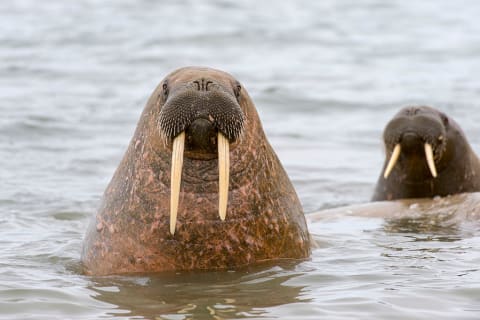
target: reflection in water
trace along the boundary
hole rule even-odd
[[[407,276],[410,280],[415,275],[430,277],[432,273],[436,274],[450,272],[452,256],[461,256],[471,250],[463,245],[464,240],[475,236],[475,232],[471,232],[479,226],[475,221],[463,221],[455,214],[455,210],[449,211],[441,210],[441,212],[424,212],[404,217],[387,219],[380,231],[381,235],[377,239],[377,245],[383,249],[381,255],[394,274]]]
[[[409,216],[405,217],[390,219],[387,220],[384,226],[384,230],[388,233],[403,233],[426,234],[432,234],[436,236],[435,238],[442,238],[447,239],[444,241],[455,241],[461,239],[460,234],[461,230],[458,219],[455,219],[454,211],[450,214],[438,214],[434,215],[430,214],[425,214],[414,217]]]
[[[124,277],[108,277],[94,278],[94,284],[90,288],[97,293],[96,299],[118,306],[119,311],[111,315],[120,317],[129,316],[139,316],[151,319],[195,319],[199,318],[226,319],[260,317],[266,313],[266,308],[298,302],[306,302],[311,301],[303,296],[304,287],[284,283],[304,272],[295,272],[295,262],[285,262],[280,266],[266,266],[247,269],[233,272],[207,272],[165,273],[153,275]],[[125,309],[130,312],[125,315]]]

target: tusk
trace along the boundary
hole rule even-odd
[[[183,157],[185,141],[185,132],[181,132],[173,141],[173,144],[171,170],[171,188],[170,211],[170,232],[172,235],[175,233],[175,229],[176,223],[178,206],[182,172],[183,161]]]
[[[400,156],[401,148],[400,144],[396,144],[392,153],[391,157],[387,166],[384,172],[384,178],[387,179],[398,160],[399,156]]]
[[[229,180],[229,141],[222,133],[218,132],[218,152],[219,174],[219,214],[221,221],[225,220],[227,207],[228,198]]]
[[[425,149],[425,153],[427,161],[428,166],[433,177],[435,178],[437,177],[437,173],[434,160],[433,154],[432,147],[429,143],[425,143],[424,147]]]

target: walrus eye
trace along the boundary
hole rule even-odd
[[[441,113],[440,112],[440,116],[445,127],[448,127],[449,123],[448,117],[445,114]]]
[[[234,90],[235,97],[238,99],[239,99],[241,90],[241,85],[237,84]]]
[[[165,98],[167,97],[169,92],[168,88],[168,84],[166,83],[165,82],[162,86],[163,92]]]

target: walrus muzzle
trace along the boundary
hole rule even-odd
[[[437,172],[434,159],[433,150],[431,144],[427,143],[424,143],[424,148],[426,160],[431,174],[435,179],[437,176]],[[401,152],[401,144],[397,143],[394,148],[387,166],[384,172],[384,178],[387,179],[397,162],[400,156]]]
[[[170,232],[173,236],[175,231],[181,182],[184,152],[188,151],[196,156],[199,161],[206,161],[218,156],[219,176],[219,216],[223,222],[226,216],[228,197],[230,159],[229,155],[230,145],[238,140],[243,132],[245,117],[240,107],[238,99],[235,94],[215,82],[203,79],[192,82],[170,94],[167,98],[160,112],[159,123],[161,133],[166,139],[167,143],[172,145],[171,182],[170,217]]]
[[[386,148],[390,154],[390,158],[385,168],[383,176],[386,180],[398,161],[402,153],[407,157],[416,154],[423,154],[425,158],[430,173],[433,178],[437,178],[437,168],[436,164],[441,158],[445,148],[446,142],[446,132],[445,125],[440,118],[431,115],[419,114],[419,108],[413,108],[405,110],[403,114],[393,119],[387,126],[384,133],[384,139]]]

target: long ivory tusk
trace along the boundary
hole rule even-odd
[[[384,178],[387,179],[398,160],[399,156],[400,156],[401,148],[400,144],[396,144],[392,153],[391,157],[387,166],[384,172]]]
[[[219,214],[221,221],[225,220],[227,207],[228,198],[229,180],[229,141],[222,133],[218,132],[218,153],[219,175]]]
[[[436,178],[437,176],[437,174],[432,148],[431,144],[425,143],[424,147],[425,149],[425,153],[428,166],[433,177]]]
[[[178,206],[182,172],[183,160],[184,149],[185,141],[185,132],[181,132],[173,141],[173,144],[171,170],[171,188],[170,211],[170,232],[172,235],[175,233],[175,229],[176,223]]]

